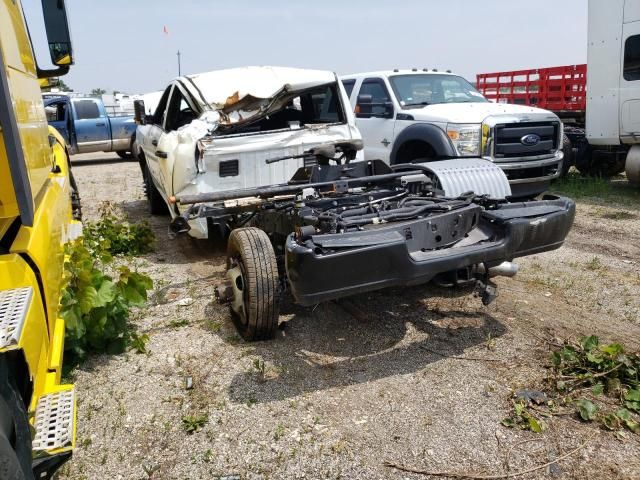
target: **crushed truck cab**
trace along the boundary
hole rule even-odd
[[[246,67],[179,77],[167,87],[153,115],[144,115],[145,109],[143,102],[137,101],[138,121],[143,124],[138,127],[136,139],[152,214],[168,210],[174,219],[184,213],[180,206],[171,202],[172,197],[286,182],[303,163],[303,159],[265,166],[262,159],[296,155],[323,143],[360,139],[346,95],[335,74],[331,72],[277,67]],[[197,238],[207,238],[209,234],[206,219],[192,219],[188,233]]]

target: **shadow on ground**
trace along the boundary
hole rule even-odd
[[[412,373],[448,356],[461,356],[467,348],[486,343],[487,339],[502,336],[506,331],[506,327],[481,309],[471,312],[456,308],[449,310],[428,310],[423,301],[428,285],[402,289],[393,289],[349,298],[348,308],[334,302],[319,305],[314,311],[287,305],[294,313],[288,321],[280,320],[282,330],[274,341],[249,344],[256,349],[253,353],[263,359],[268,368],[264,379],[259,372],[236,374],[229,387],[229,397],[236,403],[248,403],[278,401],[305,393],[369,382],[396,375]],[[435,294],[442,295],[443,291],[435,290]],[[277,372],[271,379],[270,370]],[[447,301],[451,306],[456,301]]]
[[[82,166],[97,165],[106,165],[128,163],[138,163],[138,159],[131,158],[123,159],[119,157],[99,158],[95,158],[79,159],[72,156],[71,161],[72,168],[81,168]]]
[[[239,343],[238,348],[252,347],[252,354],[262,359],[268,367],[262,379],[259,372],[238,372],[229,385],[229,397],[233,402],[246,403],[278,401],[305,393],[364,383],[398,375],[413,373],[445,357],[463,355],[465,350],[505,334],[506,328],[476,302],[468,300],[470,290],[446,290],[427,285],[413,287],[388,289],[352,297],[339,302],[328,302],[309,309],[296,306],[289,295],[285,295],[280,318],[280,328],[275,339],[267,342]],[[199,277],[192,279],[200,285],[213,285],[224,273],[220,268],[225,262],[224,249],[206,240],[196,240],[184,234],[172,239],[167,238],[169,216],[149,216],[145,200],[123,202],[122,207],[132,221],[149,220],[157,238],[156,250],[149,261],[170,264],[193,264],[191,271]],[[210,303],[204,311],[208,318],[230,317],[227,306]],[[438,310],[424,302],[429,295],[444,298]],[[235,343],[238,339],[225,328],[219,335],[224,341]],[[153,303],[162,303],[164,292],[162,288],[151,299]],[[173,283],[163,289],[181,287]],[[470,302],[474,307],[464,308]]]

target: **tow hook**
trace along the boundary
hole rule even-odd
[[[175,217],[171,222],[169,227],[170,231],[174,234],[184,233],[188,232],[191,228],[188,222],[188,218],[189,212],[185,213],[185,214]]]
[[[479,278],[476,282],[476,287],[474,295],[480,297],[483,305],[487,306],[493,302],[498,296],[497,289],[497,285],[490,280],[486,275],[484,278]]]

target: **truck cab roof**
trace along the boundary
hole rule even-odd
[[[425,69],[401,69],[385,70],[366,72],[349,74],[340,76],[341,79],[354,79],[370,77],[386,77],[396,75],[426,75],[424,74],[443,75],[460,76],[450,71],[446,71],[435,69]]]

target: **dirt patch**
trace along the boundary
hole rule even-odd
[[[596,478],[631,479],[640,477],[640,439],[632,434],[623,439],[567,416],[549,420],[550,429],[541,435],[501,427],[500,422],[509,412],[512,391],[542,383],[550,347],[544,339],[596,333],[606,341],[620,341],[632,348],[640,348],[640,221],[634,216],[608,214],[617,210],[580,203],[575,228],[561,250],[520,260],[521,271],[515,279],[499,279],[499,298],[489,307],[482,307],[477,298],[427,286],[386,290],[308,309],[284,302],[276,340],[246,344],[236,334],[227,309],[213,302],[213,287],[224,275],[224,255],[209,244],[184,236],[168,240],[166,217],[148,217],[138,164],[110,159],[74,166],[88,219],[95,218],[99,201],[114,200],[132,220],[150,219],[158,239],[155,253],[136,259],[133,266],[155,278],[155,290],[148,307],[135,314],[137,327],[150,335],[149,354],[94,357],[74,373],[78,396],[78,448],[59,478],[205,479],[236,475],[243,479],[348,478],[359,479],[426,478],[384,467],[384,460],[423,469],[492,474],[525,469],[557,459],[596,433],[586,446],[565,460],[524,478]],[[188,434],[185,426],[197,424],[196,432]]]

